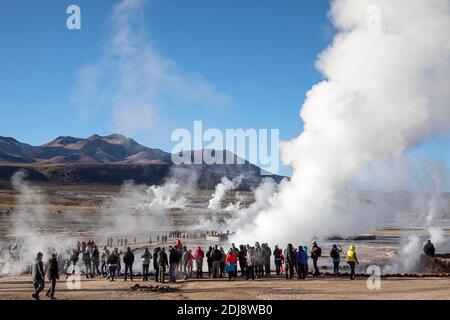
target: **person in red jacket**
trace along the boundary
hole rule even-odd
[[[230,248],[225,260],[226,268],[226,272],[228,272],[229,278],[230,281],[232,279],[235,280],[237,276],[237,256],[234,249],[232,248]]]
[[[198,247],[194,253],[194,257],[196,265],[196,270],[197,278],[203,278],[203,273],[202,268],[203,266],[204,252],[199,245]]]

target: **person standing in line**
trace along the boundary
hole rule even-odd
[[[141,256],[142,267],[143,273],[143,281],[148,281],[149,268],[151,257],[151,255],[147,247],[145,249],[142,255]]]
[[[220,278],[224,277],[225,273],[225,268],[226,254],[223,248],[224,247],[220,247],[221,254],[220,269]]]
[[[281,249],[279,249],[278,245],[275,245],[275,248],[273,253],[274,257],[274,261],[276,269],[276,275],[279,276],[281,271],[282,263],[282,254],[283,254]]]
[[[82,257],[82,261],[84,262],[85,268],[85,274],[87,279],[90,279],[88,278],[92,277],[91,263],[92,263],[91,256],[89,251],[85,249],[83,252]]]
[[[154,249],[153,254],[153,265],[155,272],[155,282],[158,282],[159,275],[159,271],[158,256],[161,249],[162,248],[158,247]]]
[[[296,262],[295,258],[295,254],[292,243],[289,243],[287,248],[286,248],[284,253],[285,263],[285,267],[286,279],[293,279],[294,273],[294,267]]]
[[[165,275],[166,269],[168,265],[168,259],[167,255],[165,251],[165,247],[162,248],[162,249],[158,251],[158,255],[157,259],[159,275],[158,274],[158,279],[160,283],[165,283]]]
[[[314,271],[314,276],[320,276],[320,271],[318,265],[318,260],[320,257],[322,253],[322,251],[320,247],[318,245],[316,241],[313,241],[313,246],[311,249],[311,257],[313,261]]]
[[[169,281],[175,283],[176,281],[177,275],[177,271],[180,260],[180,255],[178,251],[177,247],[171,247],[169,250]]]
[[[230,248],[228,254],[227,253],[225,264],[226,262],[226,272],[228,272],[229,277],[229,281],[233,280],[231,279],[235,280],[237,275],[237,258],[236,251],[232,248]]]
[[[272,253],[271,248],[267,245],[269,244],[265,243],[263,248],[264,266],[264,270],[265,274],[263,274],[267,277],[270,277],[271,272],[270,267],[270,262]]]
[[[209,273],[210,278],[212,278],[212,273],[213,257],[212,258],[213,252],[213,248],[214,247],[210,246],[206,254],[208,270],[208,275]]]
[[[307,269],[307,262],[308,256],[306,250],[305,252],[303,246],[299,246],[296,255],[296,259],[298,274],[298,279],[303,279],[303,281],[306,277]]]
[[[194,253],[194,257],[196,265],[196,277],[199,278],[203,278],[203,274],[202,267],[203,269],[204,252],[199,245],[198,247]]]
[[[127,281],[128,270],[130,273],[130,278],[132,282],[133,280],[133,269],[132,269],[134,261],[134,255],[130,247],[127,247],[127,250],[123,257],[124,265],[125,263],[125,268],[124,281]]]
[[[117,265],[118,267],[120,257],[116,254],[117,250],[113,250],[109,255],[107,258],[107,267],[109,274],[108,279],[113,282],[116,274]]]
[[[245,249],[244,245],[241,244],[239,247],[238,255],[238,259],[241,272],[241,277],[248,279],[247,278],[247,253]]]
[[[99,271],[100,259],[100,255],[97,245],[96,247],[95,243],[92,249],[91,259],[92,261],[92,274],[95,276],[100,276],[101,274],[100,269]]]
[[[101,258],[101,272],[103,276],[104,277],[108,277],[109,279],[109,273],[107,269],[107,259],[109,255],[110,254],[108,249],[107,246],[105,246],[102,251]]]
[[[212,277],[215,278],[219,278],[220,276],[220,267],[222,259],[222,253],[220,249],[219,250],[218,245],[215,245],[214,249],[211,255],[212,257]]]
[[[246,263],[247,267],[246,272],[247,270],[246,280],[251,279],[251,280],[255,280],[255,272],[256,260],[255,255],[254,248],[248,247],[246,253],[247,251],[247,255],[246,257],[247,261]]]
[[[339,277],[340,254],[342,251],[341,247],[335,244],[334,244],[330,252],[330,257],[332,258],[333,264],[333,273],[335,277]]]

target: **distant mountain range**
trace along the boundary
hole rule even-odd
[[[145,183],[158,184],[166,177],[172,167],[171,154],[162,150],[150,148],[141,145],[134,140],[118,134],[113,134],[108,136],[94,135],[85,139],[66,136],[57,138],[41,146],[32,146],[10,137],[0,137],[0,180],[9,180],[14,172],[21,169],[26,169],[29,174],[29,179],[34,180],[61,183],[96,183],[121,184],[125,180],[133,179],[138,183]],[[261,176],[261,169],[245,160],[244,164],[196,164],[180,166],[199,172],[199,186],[205,188],[212,188],[224,176],[232,177],[241,175],[245,177],[242,186],[245,189],[259,183],[264,176]],[[224,150],[224,160],[227,154],[237,160],[237,156]],[[195,153],[204,151],[199,149],[198,151],[189,151],[192,159]],[[270,176],[279,182],[282,177],[278,176]]]

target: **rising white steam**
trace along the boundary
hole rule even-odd
[[[213,194],[211,199],[209,200],[208,209],[216,210],[221,209],[222,202],[228,191],[230,191],[240,186],[242,180],[242,176],[235,177],[231,181],[228,177],[224,176],[218,184],[216,185],[215,190]]]
[[[44,261],[50,258],[51,253],[64,254],[67,249],[72,247],[75,243],[71,238],[66,235],[57,235],[48,232],[44,229],[49,212],[44,194],[38,189],[25,180],[27,176],[26,171],[18,171],[11,177],[11,184],[17,193],[15,211],[11,214],[12,226],[9,236],[14,242],[9,244],[9,250],[2,250],[0,256],[0,275],[17,275],[30,270],[31,263],[36,256],[37,252],[42,252],[44,255]]]
[[[331,3],[330,17],[337,30],[332,44],[320,54],[316,66],[325,78],[308,92],[300,114],[304,124],[304,131],[299,137],[283,144],[281,150],[284,161],[295,169],[290,182],[281,185],[279,192],[272,197],[270,207],[261,210],[252,223],[245,226],[238,231],[242,241],[256,239],[272,242],[302,240],[334,234],[353,234],[370,230],[386,219],[386,214],[376,202],[362,202],[354,191],[353,184],[362,171],[373,162],[397,157],[403,154],[405,150],[447,130],[450,125],[450,36],[450,5],[448,0],[415,1],[407,0],[336,0]]]
[[[245,197],[240,192],[236,192],[235,196],[236,198],[236,202],[232,203],[234,202],[229,203],[229,205],[223,210],[233,212],[238,210],[243,206],[245,201]]]
[[[119,195],[113,197],[109,203],[106,203],[102,213],[102,217],[107,226],[106,233],[122,233],[120,234],[149,232],[158,230],[162,227],[167,227],[171,224],[166,211],[173,209],[184,209],[189,203],[189,197],[196,189],[196,185],[198,176],[196,171],[180,167],[173,167],[161,185],[135,185],[133,181],[126,182],[122,187]]]

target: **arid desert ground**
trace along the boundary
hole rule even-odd
[[[175,230],[190,233],[181,241],[193,250],[198,245],[206,247],[215,243],[206,239],[201,233],[211,231],[199,229],[198,222],[210,219],[215,214],[214,221],[218,221],[230,213],[225,211],[213,212],[203,209],[211,195],[212,190],[196,191],[189,200],[189,206],[181,210],[174,209],[166,210],[163,219],[144,220],[141,227],[126,228],[122,233],[116,219],[116,213],[112,216],[108,215],[110,207],[122,192],[121,187],[109,186],[67,186],[43,185],[32,190],[40,195],[33,200],[22,201],[27,196],[7,187],[0,189],[0,238],[3,250],[28,234],[17,234],[15,227],[16,211],[39,213],[39,219],[30,220],[35,228],[30,231],[43,237],[50,235],[64,241],[93,239],[102,248],[107,237],[112,237],[116,247],[116,239],[125,237],[129,238],[129,245],[139,253],[145,246],[151,250],[155,247],[173,245],[177,239],[173,236],[165,243],[158,242],[157,236]],[[152,279],[148,282],[142,282],[140,277],[139,258],[136,258],[135,278],[134,282],[124,282],[121,276],[114,282],[110,282],[101,277],[86,280],[82,273],[80,287],[76,289],[67,286],[65,276],[62,275],[57,285],[56,298],[64,299],[259,299],[450,299],[450,277],[442,274],[434,276],[427,275],[419,277],[397,276],[381,277],[381,288],[372,290],[367,287],[367,276],[361,276],[351,282],[346,275],[338,279],[325,275],[319,278],[310,277],[305,280],[284,280],[283,276],[246,281],[241,278],[231,282],[226,279],[209,279],[207,275],[202,280],[190,279],[168,284],[173,291],[167,292],[151,292],[143,290],[131,290],[132,285],[151,286],[157,285]],[[385,266],[391,264],[397,256],[403,239],[410,234],[426,236],[425,230],[415,229],[386,228],[373,231],[374,239],[348,240],[342,239],[338,241],[344,249],[351,242],[357,246],[360,262],[357,273],[364,273],[368,265]],[[31,277],[26,273],[20,275],[3,273],[0,277],[0,299],[31,299],[32,288]],[[332,244],[338,240],[323,239],[320,243],[324,253],[319,262],[323,274],[330,273],[331,263],[328,252]],[[235,199],[235,193],[231,192],[225,201],[232,203]],[[249,191],[244,194],[245,201],[251,202],[253,196]],[[216,231],[227,232],[226,227],[217,226]],[[133,219],[131,215],[123,213],[124,219]],[[343,273],[348,272],[347,264],[343,263]],[[225,241],[219,244],[226,248],[230,244]],[[449,229],[444,229],[448,238]]]

